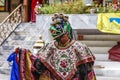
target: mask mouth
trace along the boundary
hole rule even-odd
[[[63,34],[64,33],[57,32],[53,30],[50,30],[52,36],[54,40],[62,36]]]
[[[62,29],[64,29],[63,25],[59,24],[55,24],[55,26],[51,26],[50,29],[51,34],[53,37],[53,39],[55,39],[63,35],[64,34],[64,30]]]

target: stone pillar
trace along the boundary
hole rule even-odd
[[[23,22],[28,22],[28,0],[23,0]]]

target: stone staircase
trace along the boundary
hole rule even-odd
[[[40,32],[39,34],[39,29],[36,28],[36,24],[34,23],[24,23],[20,24],[17,28],[9,37],[4,43],[1,47],[0,45],[0,80],[11,80],[9,79],[10,77],[10,73],[11,67],[6,60],[7,60],[8,56],[15,50],[15,48],[19,47],[22,48],[31,49],[29,50],[33,51],[33,47],[34,43],[39,39]]]
[[[83,40],[79,40],[79,41],[84,43],[89,47],[96,57],[95,65],[94,69],[97,76],[97,80],[120,80],[120,70],[119,65],[120,67],[120,62],[112,61],[111,62],[108,58],[108,50],[117,43],[116,42],[120,40],[120,35],[116,35],[104,34],[100,35],[90,34],[86,34],[84,35],[83,36]],[[10,76],[10,72],[11,68],[7,61],[6,60],[9,55],[10,54],[18,47],[30,49],[33,53],[33,46],[36,41],[37,40],[39,39],[40,31],[36,26],[36,24],[34,23],[21,23],[17,28],[9,37],[0,48],[0,80],[9,80]]]
[[[80,40],[80,42],[82,42],[86,44],[94,54],[96,58],[95,64],[94,65],[94,69],[97,76],[97,80],[120,80],[120,69],[119,65],[120,67],[120,62],[114,61],[112,61],[108,59],[109,55],[108,50],[112,48],[113,46],[117,44],[117,41],[120,41],[120,35],[112,35],[108,34],[98,35],[93,34],[91,35],[83,35],[83,40]]]

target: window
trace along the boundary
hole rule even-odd
[[[5,11],[5,0],[0,0],[0,11]]]

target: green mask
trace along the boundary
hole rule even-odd
[[[51,33],[54,39],[55,39],[59,38],[67,32],[68,32],[69,36],[68,34],[69,38],[72,38],[72,29],[70,23],[66,22],[62,21],[64,22],[52,24],[50,28]]]

